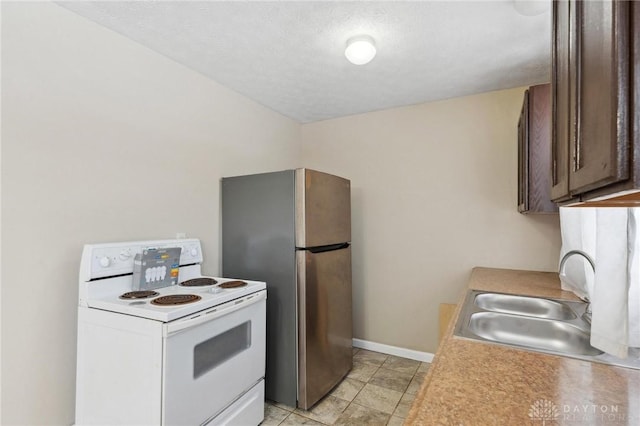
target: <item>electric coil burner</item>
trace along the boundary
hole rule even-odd
[[[170,295],[162,296],[152,300],[151,304],[162,306],[170,306],[181,305],[195,302],[201,300],[201,296],[196,295],[192,294],[172,294]]]
[[[217,284],[217,281],[215,279],[206,277],[201,277],[203,278],[196,278],[187,280],[179,284],[180,286],[187,287],[197,287],[208,286]]]
[[[218,287],[227,289],[231,288],[238,288],[242,287],[247,286],[247,283],[243,281],[237,280],[232,280],[234,281],[229,281],[221,283]]]
[[[141,290],[139,291],[133,291],[125,293],[119,296],[120,299],[144,299],[157,296],[159,295],[159,293],[155,291],[147,290]]]

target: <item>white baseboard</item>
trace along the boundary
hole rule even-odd
[[[418,351],[389,345],[353,338],[353,347],[369,350],[382,353],[424,362],[431,363],[435,354]]]

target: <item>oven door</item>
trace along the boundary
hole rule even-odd
[[[162,424],[167,425],[199,425],[207,422],[221,412],[263,378],[265,369],[266,311],[266,291],[263,290],[185,318],[165,324],[165,342],[164,346]]]

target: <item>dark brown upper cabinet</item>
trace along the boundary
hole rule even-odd
[[[552,65],[552,172],[551,197],[555,202],[574,201],[585,201],[592,198],[615,194],[621,191],[640,188],[640,141],[638,129],[638,84],[639,80],[638,60],[639,14],[640,4],[636,2],[605,0],[601,1],[555,0],[553,4]]]
[[[518,124],[518,212],[523,213],[558,213],[558,207],[550,200],[550,183],[551,115],[551,89],[550,84],[529,87],[525,92],[524,99]]]

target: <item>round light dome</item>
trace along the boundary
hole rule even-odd
[[[356,65],[363,65],[368,63],[375,57],[376,53],[375,43],[372,37],[363,35],[351,38],[347,42],[347,46],[345,50],[345,56],[350,62]]]
[[[513,0],[513,5],[517,12],[522,15],[529,16],[534,16],[539,15],[545,12],[549,9],[550,5],[550,0]]]

